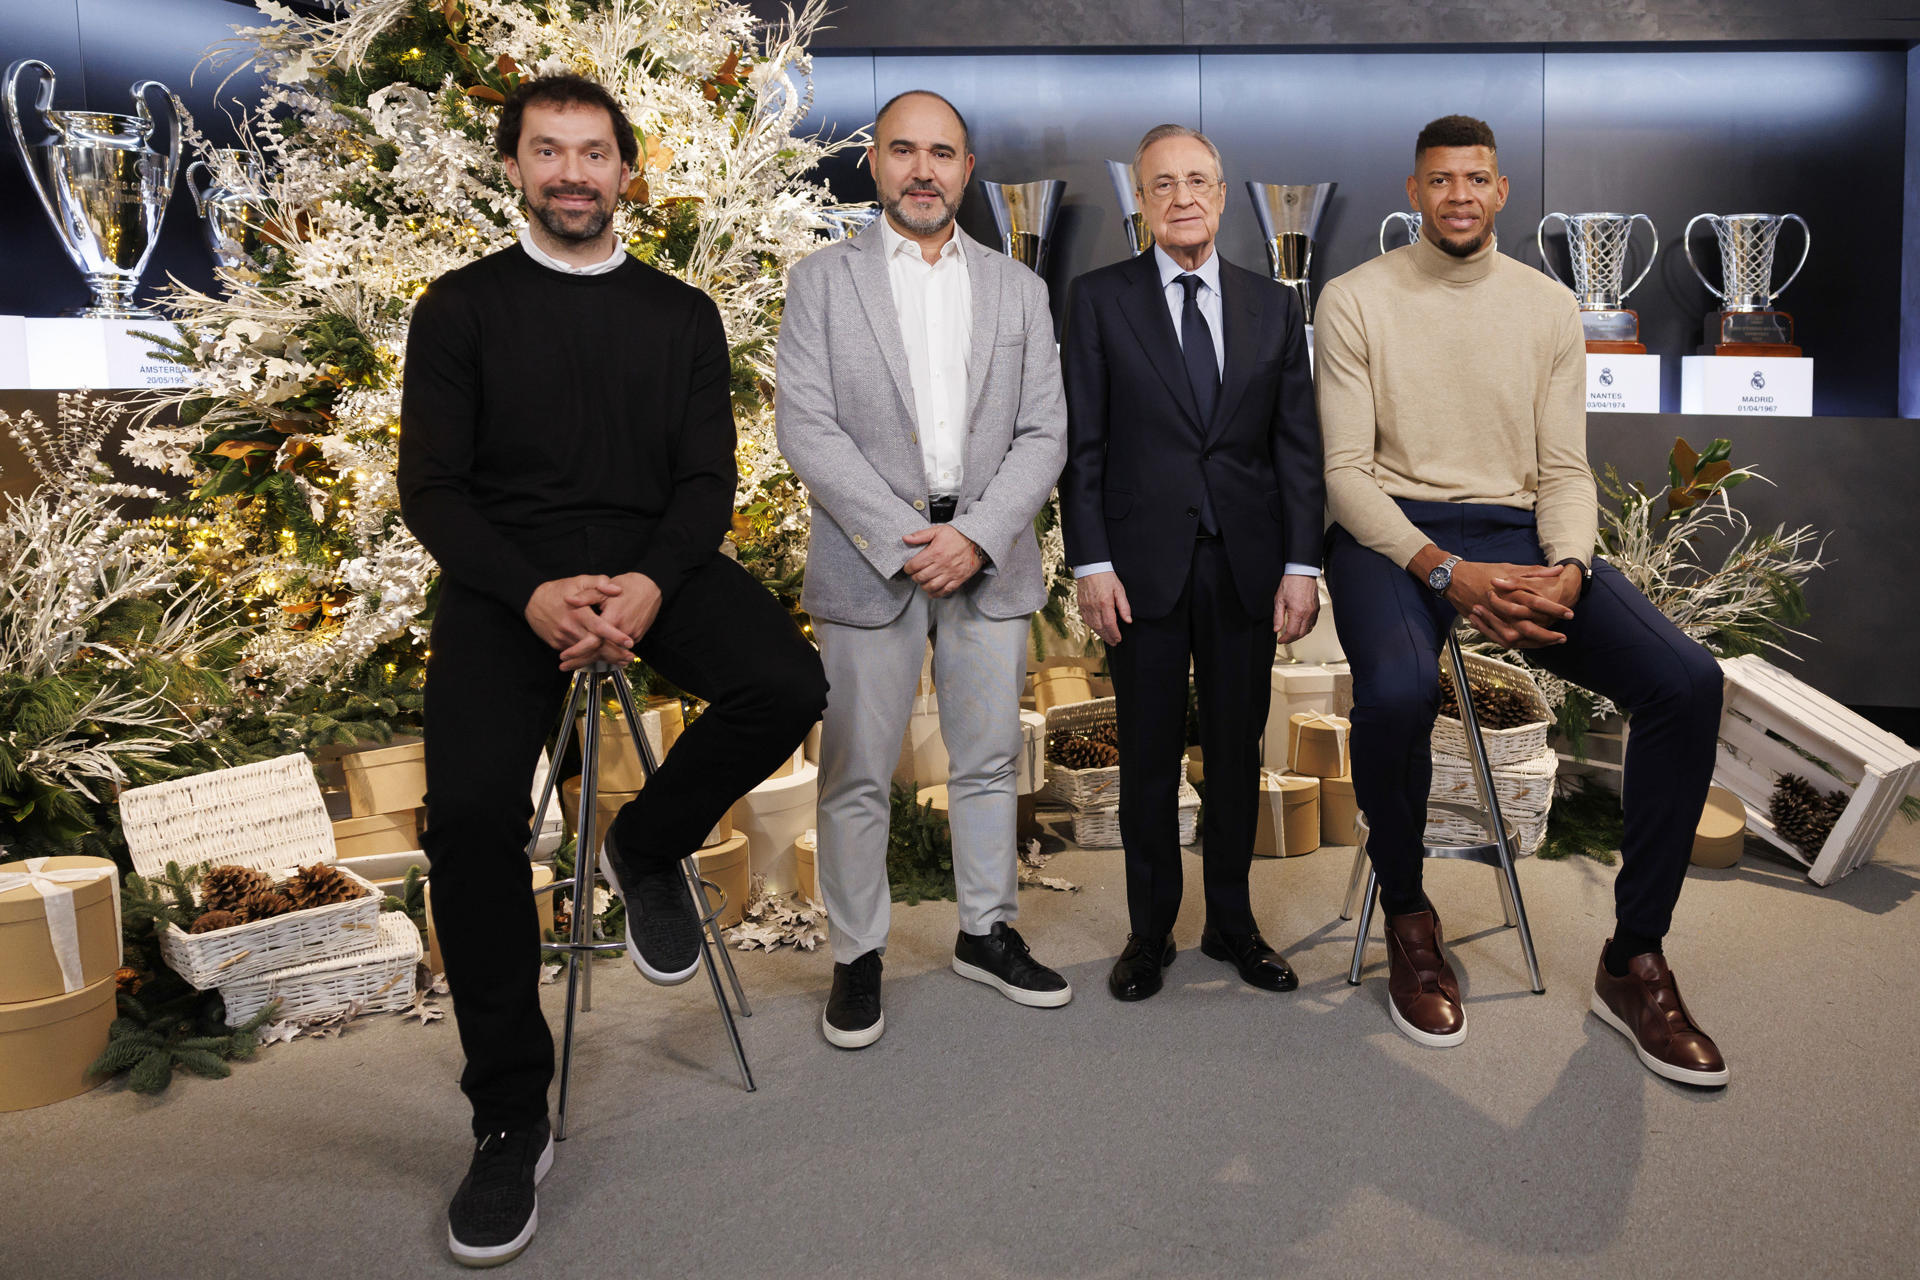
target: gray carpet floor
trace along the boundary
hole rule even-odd
[[[1910,1274],[1920,1243],[1920,1036],[1911,981],[1920,922],[1920,829],[1894,824],[1872,864],[1822,890],[1754,844],[1737,869],[1692,873],[1668,951],[1691,1007],[1728,1053],[1734,1080],[1725,1092],[1699,1093],[1655,1079],[1585,1007],[1609,915],[1612,870],[1584,860],[1521,866],[1548,991],[1534,996],[1487,870],[1434,864],[1428,885],[1448,924],[1470,1021],[1466,1044],[1443,1052],[1419,1048],[1389,1026],[1378,928],[1362,986],[1345,982],[1352,927],[1336,920],[1350,859],[1343,849],[1254,866],[1256,912],[1303,978],[1297,994],[1258,993],[1199,952],[1198,859],[1190,858],[1179,954],[1162,995],[1125,1007],[1107,997],[1103,977],[1126,931],[1118,853],[1068,849],[1048,869],[1082,885],[1076,894],[1023,890],[1022,931],[1077,990],[1064,1010],[1025,1010],[947,970],[955,918],[950,902],[898,909],[886,969],[886,1036],[857,1054],[831,1049],[817,1030],[831,965],[826,953],[738,956],[755,1015],[741,1024],[760,1090],[741,1090],[704,981],[654,989],[621,962],[599,965],[595,1009],[582,1020],[569,1137],[541,1191],[541,1231],[515,1273],[557,1277],[1506,1275],[1775,1276]],[[275,1045],[223,1082],[182,1078],[159,1100],[111,1084],[64,1104],[0,1118],[0,1276],[451,1276],[442,1212],[470,1153],[454,1027],[377,1016],[337,1039]]]

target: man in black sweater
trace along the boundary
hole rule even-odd
[[[449,1246],[461,1263],[492,1266],[523,1251],[538,1224],[534,1186],[552,1160],[546,1099],[554,1046],[539,1004],[537,929],[526,856],[531,778],[573,671],[598,660],[626,664],[636,657],[710,704],[607,833],[604,854],[628,909],[628,955],[650,980],[682,982],[698,969],[698,917],[678,866],[737,799],[789,756],[826,703],[821,661],[773,597],[718,548],[730,525],[736,479],[728,346],[718,310],[706,295],[627,256],[611,221],[636,159],[636,137],[614,98],[592,81],[559,75],[522,84],[502,108],[497,147],[532,216],[519,244],[440,277],[417,302],[408,341],[398,469],[402,516],[443,570],[426,684],[427,827],[436,927],[467,1063],[462,1079],[478,1141],[471,1168],[449,1207]],[[595,851],[580,850],[576,865],[591,869]]]

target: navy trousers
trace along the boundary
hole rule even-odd
[[[1618,924],[1654,939],[1666,935],[1689,861],[1693,837],[1714,766],[1722,687],[1719,665],[1701,645],[1687,638],[1613,567],[1596,557],[1591,585],[1561,629],[1567,643],[1528,651],[1528,661],[1613,701],[1631,720],[1624,770],[1622,866],[1614,885]],[[1370,825],[1368,848],[1386,898],[1416,898],[1421,884],[1425,804],[1432,776],[1429,737],[1438,708],[1440,652],[1456,611],[1406,571],[1335,525],[1329,531],[1325,569],[1339,638],[1352,667],[1354,700],[1350,741],[1355,801]],[[1493,505],[1399,500],[1404,513],[1438,546],[1471,561],[1544,564],[1532,511]]]

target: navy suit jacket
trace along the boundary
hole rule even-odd
[[[1291,289],[1221,260],[1225,369],[1212,421],[1201,422],[1152,253],[1088,272],[1074,282],[1063,351],[1068,418],[1068,459],[1059,486],[1067,563],[1113,562],[1136,619],[1158,618],[1173,610],[1189,573],[1203,494],[1210,494],[1238,595],[1251,616],[1269,616],[1286,563],[1322,564],[1325,496],[1322,451],[1301,309]]]

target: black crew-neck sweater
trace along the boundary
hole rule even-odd
[[[441,276],[418,300],[409,333],[403,385],[398,484],[403,519],[448,576],[520,612],[551,569],[537,569],[527,547],[588,528],[608,528],[644,548],[630,568],[651,577],[668,601],[690,572],[716,553],[730,525],[737,476],[728,348],[717,306],[701,291],[632,259],[604,275],[568,275],[537,263],[516,245]]]

